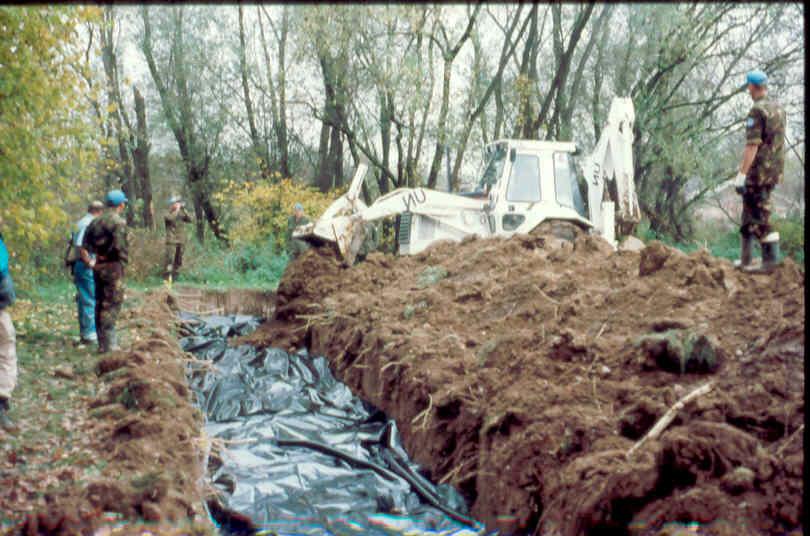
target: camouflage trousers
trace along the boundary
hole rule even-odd
[[[99,351],[104,352],[108,351],[116,346],[115,325],[117,318],[124,300],[124,286],[123,282],[124,272],[122,264],[118,262],[109,262],[96,265],[94,272],[94,277],[96,296],[95,321],[99,347]]]
[[[772,229],[770,222],[771,209],[770,196],[773,189],[772,185],[767,186],[753,187],[747,184],[745,192],[742,197],[743,206],[742,215],[742,222],[740,232],[745,237],[755,237],[760,240],[770,233]]]
[[[165,247],[164,264],[164,270],[163,274],[164,278],[168,278],[171,275],[175,280],[182,264],[184,245],[180,243],[166,243]]]

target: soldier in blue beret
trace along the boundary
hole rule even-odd
[[[765,73],[759,70],[748,72],[744,86],[754,102],[748,114],[745,125],[746,143],[735,184],[738,193],[742,194],[741,256],[734,264],[745,271],[770,271],[779,261],[779,234],[773,230],[769,220],[771,212],[770,196],[773,189],[782,179],[784,168],[784,146],[786,119],[785,110],[768,96],[768,79]],[[762,264],[758,267],[752,266],[752,246],[754,238],[760,242],[762,254]]]

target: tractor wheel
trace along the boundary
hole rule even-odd
[[[571,242],[575,242],[576,238],[585,232],[580,226],[569,221],[561,220],[546,220],[541,223],[532,230],[529,234],[536,235],[540,235],[549,234],[556,237]]]

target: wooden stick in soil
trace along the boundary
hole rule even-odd
[[[685,407],[688,403],[697,398],[710,392],[713,386],[713,382],[709,382],[692,391],[677,401],[659,420],[647,434],[643,437],[628,450],[626,454],[626,459],[628,459],[647,441],[656,439],[676,417],[679,411]]]

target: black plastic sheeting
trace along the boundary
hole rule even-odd
[[[354,396],[346,386],[333,378],[326,358],[309,356],[305,349],[292,355],[275,347],[259,351],[248,345],[229,347],[227,337],[246,334],[258,327],[258,319],[247,316],[209,316],[204,318],[182,313],[185,336],[180,345],[201,360],[212,362],[213,367],[190,365],[189,383],[205,416],[207,436],[223,440],[225,451],[209,459],[209,475],[215,487],[222,492],[221,504],[209,502],[209,511],[225,533],[237,533],[318,534],[433,534],[464,535],[483,534],[482,526],[469,518],[463,498],[449,485],[435,485],[425,479],[418,466],[410,461],[399,440],[395,423],[375,408]],[[235,522],[239,514],[251,519],[249,524]]]

